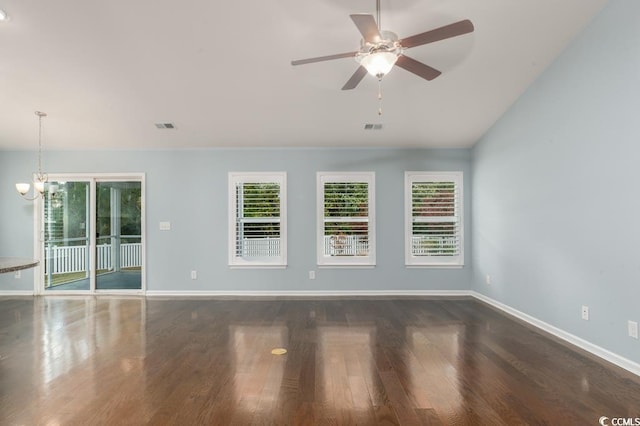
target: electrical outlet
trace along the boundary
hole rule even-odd
[[[309,279],[311,280],[315,280],[316,276],[315,277],[315,272],[316,271],[312,270],[310,271],[309,272]]]
[[[487,285],[491,285],[491,278],[490,274],[486,274],[485,281]]]
[[[589,307],[584,305],[583,304],[581,311],[581,316],[582,320],[589,320]]]
[[[197,271],[193,270],[191,272],[191,278],[192,280],[196,280],[197,278]]]
[[[638,323],[634,321],[629,320],[628,323],[628,335],[633,338],[638,339]]]
[[[17,271],[16,271],[14,276],[16,280],[17,279],[20,279],[21,277],[21,271],[19,270]]]

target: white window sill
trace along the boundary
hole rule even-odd
[[[348,264],[344,264],[330,265],[324,264],[322,265],[317,265],[318,269],[373,269],[377,266],[375,264],[371,265],[366,265]]]
[[[286,269],[288,265],[229,265],[230,270],[231,269]]]
[[[465,265],[416,265],[413,264],[404,266],[408,269],[463,269]]]

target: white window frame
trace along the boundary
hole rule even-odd
[[[286,172],[229,172],[228,177],[228,205],[229,209],[228,218],[228,244],[229,256],[228,263],[231,268],[283,268],[287,266],[287,193],[286,185],[287,177]],[[247,183],[276,183],[280,185],[280,256],[242,257],[236,255],[236,230],[237,220],[236,185]]]
[[[376,265],[376,242],[375,219],[375,172],[317,172],[317,186],[316,190],[317,198],[317,264],[320,267],[372,267]],[[369,248],[367,256],[326,256],[324,253],[325,236],[324,235],[325,228],[324,207],[324,183],[337,183],[339,182],[352,183],[368,183],[368,214],[367,218],[368,226],[368,240]]]
[[[408,267],[433,267],[456,268],[464,266],[464,219],[463,215],[464,209],[463,176],[463,172],[459,171],[451,172],[439,172],[407,171],[405,174],[405,265]],[[459,249],[459,254],[455,256],[417,256],[412,254],[412,225],[414,220],[412,212],[412,187],[414,182],[454,182],[457,196],[455,217],[457,217]]]

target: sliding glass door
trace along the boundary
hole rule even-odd
[[[144,240],[144,212],[143,175],[126,176],[114,175],[96,175],[90,176],[69,175],[50,179],[45,196],[40,217],[41,250],[44,268],[39,293],[68,292],[90,293],[99,291],[122,292],[143,290]]]
[[[86,181],[63,181],[54,180],[49,182],[44,201],[43,221],[44,251],[44,288],[47,292],[66,290],[90,290],[90,205],[90,183]]]
[[[96,236],[96,289],[103,290],[123,289],[134,290],[141,290],[142,254],[142,211],[141,182],[131,181],[98,181],[96,185]]]

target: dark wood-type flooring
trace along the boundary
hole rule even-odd
[[[0,425],[232,425],[392,424],[413,425],[449,424],[472,425],[597,425],[600,417],[640,417],[640,380],[634,375],[560,343],[476,301],[468,299],[395,299],[269,300],[169,299],[124,297],[0,298]],[[272,355],[273,348],[287,348],[287,355]]]

